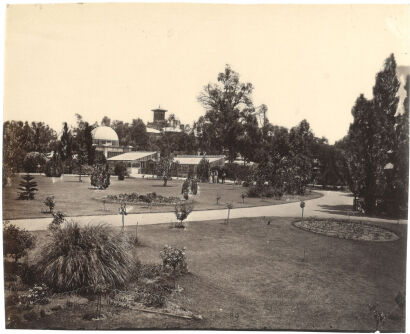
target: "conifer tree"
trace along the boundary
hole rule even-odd
[[[34,177],[28,174],[24,176],[23,176],[21,181],[19,185],[21,186],[18,188],[21,192],[18,193],[18,199],[25,200],[33,200],[35,196],[35,192],[39,190],[35,187],[37,187],[37,183],[38,182],[34,181]]]

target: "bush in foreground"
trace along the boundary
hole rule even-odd
[[[68,222],[63,226],[52,232],[51,239],[42,252],[38,266],[42,275],[43,282],[56,291],[63,291],[82,290],[85,292],[95,292],[102,289],[115,288],[120,288],[124,286],[128,277],[130,261],[127,251],[128,247],[121,234],[115,233],[109,226],[101,225],[80,227],[76,222]]]
[[[34,248],[36,239],[31,233],[24,229],[20,229],[20,228],[10,223],[6,223],[3,228],[3,253],[6,257],[8,255],[13,257],[16,263],[20,258],[26,255],[28,250]]]

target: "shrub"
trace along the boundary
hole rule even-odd
[[[186,193],[184,192],[188,193],[189,192],[190,184],[190,179],[188,178],[186,179],[185,179],[182,185],[181,195],[182,194]]]
[[[44,172],[47,177],[60,177],[63,173],[63,167],[61,161],[58,159],[54,159],[47,161],[44,167]]]
[[[239,165],[235,163],[229,163],[225,164],[224,169],[226,173],[226,178],[233,180],[247,181],[251,181],[249,180],[252,174],[252,167],[247,165]]]
[[[192,179],[191,182],[191,190],[193,195],[197,195],[198,189],[198,180],[196,179]]]
[[[260,187],[255,185],[251,185],[247,190],[247,193],[248,197],[260,197],[262,192]]]
[[[25,172],[30,173],[39,172],[43,170],[46,162],[46,158],[45,158],[44,154],[37,152],[30,152],[28,153],[27,153],[23,161],[23,167]]]
[[[178,221],[179,219],[179,223],[174,227],[184,228],[185,227],[183,223],[183,222],[189,215],[192,211],[193,210],[193,206],[184,202],[180,203],[177,203],[175,206],[175,214]]]
[[[38,274],[36,265],[29,265],[25,263],[21,263],[19,266],[18,270],[18,274],[21,279],[22,283],[32,286],[33,284],[38,283]]]
[[[96,292],[105,288],[120,288],[124,286],[129,274],[129,270],[130,260],[127,252],[128,246],[120,234],[115,233],[109,226],[104,225],[100,225],[80,227],[76,222],[68,222],[64,226],[52,232],[51,239],[44,249],[41,254],[41,258],[38,264],[39,272],[41,272],[43,281],[51,288],[57,291],[69,291],[78,289],[87,292]]]
[[[127,169],[125,164],[123,162],[119,162],[115,164],[114,170],[114,174],[118,176],[118,180],[124,180],[125,177],[127,173]]]
[[[209,181],[210,171],[210,162],[204,156],[200,161],[197,167],[197,176],[201,181],[202,182],[207,182]]]
[[[165,245],[163,249],[160,253],[160,256],[163,262],[163,268],[166,270],[170,270],[174,274],[181,274],[187,272],[187,266],[185,252],[185,247],[181,249],[176,248],[166,245]]]
[[[66,215],[62,212],[60,211],[56,211],[58,212],[52,212],[53,219],[51,223],[49,225],[49,230],[53,231],[59,228],[60,228],[61,224],[63,224],[65,220]]]
[[[54,196],[48,196],[43,202],[48,209],[49,209],[49,213],[52,213],[54,209],[55,205],[55,203]]]
[[[21,181],[19,185],[21,186],[18,189],[22,192],[18,193],[18,199],[25,200],[33,200],[35,196],[35,192],[37,192],[38,191],[37,186],[37,182],[33,181],[34,177],[28,174],[24,176],[23,176]]]
[[[108,171],[108,165],[96,164],[91,175],[91,184],[99,189],[107,189],[110,184],[110,175]]]
[[[20,228],[10,223],[6,223],[3,228],[3,254],[6,255],[12,256],[16,262],[22,257],[26,255],[28,250],[34,248],[36,239],[31,233],[24,229],[20,229]]]
[[[267,185],[261,184],[257,184],[249,187],[248,186],[247,192],[247,196],[250,197],[265,197],[272,198],[270,197],[281,198],[283,195],[283,191],[282,187],[275,187]]]

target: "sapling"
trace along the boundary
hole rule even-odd
[[[302,221],[303,223],[304,211],[305,203],[306,202],[302,201],[300,202],[300,206],[302,210]]]
[[[228,211],[227,220],[227,224],[229,223],[230,211],[233,207],[232,203],[227,203],[227,206],[226,204]]]
[[[244,200],[246,196],[246,194],[244,193],[242,193],[241,196],[243,204],[244,204]]]
[[[219,200],[221,199],[221,195],[220,197],[219,193],[217,193],[216,198],[216,204],[219,205]]]
[[[122,216],[122,228],[123,230],[125,225],[124,216],[127,215],[126,207],[126,203],[124,202],[122,202],[119,209],[119,212]]]
[[[55,205],[55,203],[54,196],[47,196],[43,202],[48,209],[49,209],[48,213],[52,213],[54,209]]]

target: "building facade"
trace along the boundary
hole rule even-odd
[[[130,146],[120,146],[118,136],[116,132],[111,127],[105,126],[100,126],[92,130],[93,145],[97,152],[102,152],[107,160],[108,159],[115,156],[126,152],[130,152],[133,148]]]

